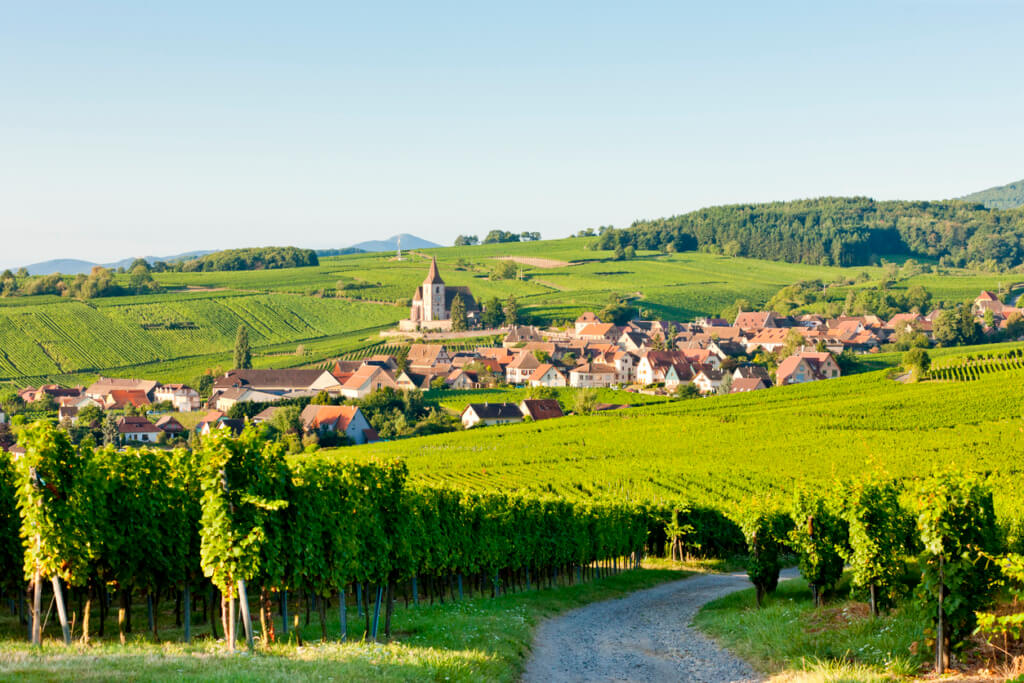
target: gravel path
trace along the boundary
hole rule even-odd
[[[532,652],[523,679],[526,683],[550,683],[566,681],[690,681],[705,683],[758,681],[760,677],[743,661],[721,648],[689,625],[697,612],[705,603],[750,586],[745,573],[700,575],[637,592],[624,598],[588,605],[542,623],[535,634]],[[795,570],[785,570],[782,578],[797,576]]]

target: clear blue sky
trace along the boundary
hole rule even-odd
[[[973,1],[750,3],[419,3],[175,2],[7,2],[0,15],[0,268],[62,256],[107,261],[130,256],[260,244],[336,247],[406,231],[447,244],[459,233],[483,234],[493,227],[562,237],[581,228],[677,213],[719,203],[855,194],[884,198],[944,198],[1024,178],[1024,2]]]

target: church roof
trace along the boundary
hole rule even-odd
[[[444,283],[439,274],[437,264],[436,257],[432,258],[431,266],[424,284],[444,284]]]

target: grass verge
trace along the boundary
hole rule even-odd
[[[709,603],[699,612],[694,621],[696,626],[764,673],[781,675],[779,680],[867,681],[888,680],[916,674],[925,660],[922,655],[913,654],[914,644],[922,641],[922,619],[907,606],[873,620],[866,604],[850,600],[848,584],[844,581],[833,598],[822,608],[815,610],[808,585],[801,578],[782,582],[774,595],[768,597],[763,608],[757,609],[753,589],[738,592]]]
[[[128,681],[179,680],[227,681],[256,680],[515,681],[521,675],[530,647],[534,627],[545,618],[593,602],[610,599],[692,574],[681,566],[659,563],[657,567],[635,570],[580,585],[508,594],[495,599],[481,598],[404,609],[398,604],[393,619],[393,639],[390,643],[319,641],[320,629],[316,614],[302,630],[304,647],[282,642],[256,650],[256,654],[227,654],[223,640],[215,641],[202,628],[191,645],[182,644],[180,629],[161,628],[162,643],[136,634],[124,647],[116,642],[116,623],[113,637],[87,645],[75,644],[66,649],[58,639],[46,639],[41,650],[33,648],[21,638],[16,618],[5,616],[0,623],[6,638],[0,641],[0,679],[63,681],[124,680]],[[353,605],[348,614],[349,633],[363,630]],[[339,620],[336,605],[328,629],[331,638],[338,638]],[[145,629],[144,612],[132,618]],[[160,619],[173,620],[167,612]]]

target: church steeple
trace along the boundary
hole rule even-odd
[[[438,285],[437,284],[443,285],[444,283],[439,274],[437,264],[436,257],[432,258],[431,266],[424,284]]]

